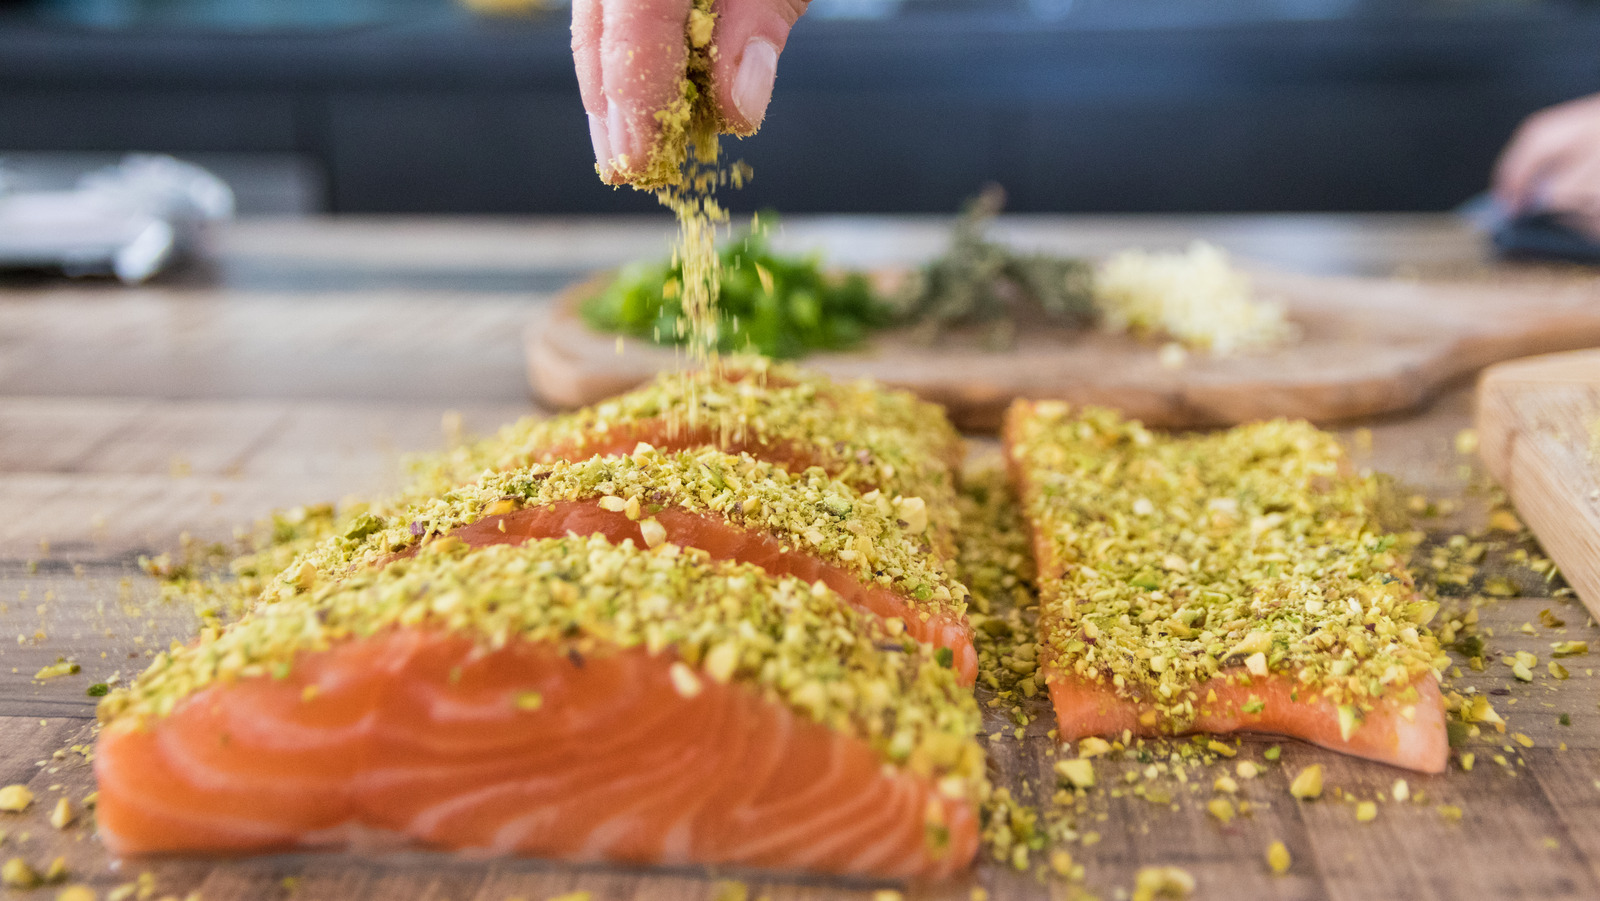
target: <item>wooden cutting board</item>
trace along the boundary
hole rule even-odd
[[[1600,349],[1547,355],[1495,365],[1483,372],[1478,388],[1476,417],[1480,452],[1487,467],[1509,494],[1518,512],[1592,614],[1600,620]]]
[[[1157,344],[1125,336],[1050,328],[1025,328],[1013,351],[993,353],[974,336],[955,335],[932,347],[915,345],[902,333],[883,333],[862,351],[808,356],[805,364],[836,377],[869,377],[913,391],[946,406],[959,427],[972,431],[993,431],[1013,398],[1048,398],[1116,407],[1150,425],[1173,428],[1206,427],[1283,416],[1325,423],[1410,409],[1428,400],[1443,386],[1495,362],[1545,352],[1600,346],[1600,276],[1513,269],[1473,281],[1443,282],[1315,276],[1259,271],[1254,274],[1260,294],[1281,300],[1303,333],[1300,342],[1270,354],[1221,359],[1192,353],[1180,368],[1161,365]],[[526,342],[529,382],[542,401],[557,407],[576,407],[628,390],[660,371],[682,365],[682,354],[634,339],[619,340],[589,329],[576,314],[577,303],[604,284],[593,280],[572,288],[528,329]]]

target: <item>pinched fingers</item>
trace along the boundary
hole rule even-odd
[[[627,181],[630,175],[644,171],[661,126],[655,114],[669,106],[679,95],[687,61],[684,31],[693,0],[573,0],[572,50],[601,180],[616,184]]]

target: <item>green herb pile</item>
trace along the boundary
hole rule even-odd
[[[914,273],[894,299],[898,319],[914,326],[916,337],[930,344],[949,327],[974,326],[984,329],[989,345],[997,351],[1011,346],[1020,323],[1035,319],[1071,327],[1085,327],[1099,319],[1093,296],[1094,267],[1084,259],[1020,253],[987,239],[987,226],[1005,205],[1004,191],[993,184],[969,203],[953,229],[949,250]]]
[[[892,323],[893,311],[875,296],[864,275],[825,273],[817,257],[797,258],[774,255],[760,234],[750,234],[720,249],[721,285],[716,304],[717,320],[716,350],[723,353],[754,352],[776,359],[794,359],[813,351],[848,349],[858,344],[869,331]],[[688,329],[681,300],[682,266],[674,263],[645,263],[626,266],[608,286],[581,306],[581,315],[593,329],[647,339],[666,346],[686,344]]]

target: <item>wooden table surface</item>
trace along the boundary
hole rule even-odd
[[[521,327],[565,283],[601,267],[665,252],[672,225],[658,217],[633,219],[448,220],[408,219],[244,221],[214,234],[207,259],[141,288],[8,275],[0,288],[0,784],[26,781],[40,798],[26,815],[0,814],[0,859],[21,856],[40,867],[62,854],[75,880],[105,892],[148,871],[161,895],[199,891],[203,899],[538,899],[581,888],[597,897],[711,897],[718,874],[562,866],[530,861],[471,862],[425,853],[366,860],[339,853],[236,860],[144,860],[112,865],[86,828],[53,829],[45,816],[60,795],[77,802],[93,788],[88,762],[68,747],[89,741],[94,705],[84,688],[117,672],[128,678],[159,645],[188,635],[189,613],[159,603],[136,558],[174,549],[184,537],[217,541],[275,508],[379,491],[394,483],[399,454],[439,447],[456,426],[475,433],[534,410],[523,381]],[[1168,806],[1097,792],[1078,826],[1100,840],[1067,847],[1086,868],[1086,887],[1104,898],[1125,897],[1140,866],[1176,864],[1196,877],[1199,898],[1600,898],[1600,710],[1589,657],[1570,658],[1565,682],[1544,676],[1550,641],[1600,638],[1572,598],[1499,599],[1483,607],[1492,664],[1456,682],[1496,693],[1495,706],[1532,747],[1501,737],[1477,743],[1477,767],[1432,778],[1407,775],[1412,801],[1381,801],[1375,821],[1356,823],[1354,802],[1385,795],[1401,772],[1284,741],[1282,760],[1240,788],[1257,809],[1225,825],[1204,813],[1219,766],[1193,774]],[[1066,252],[1097,253],[1129,246],[1178,247],[1202,237],[1263,263],[1321,273],[1459,275],[1485,268],[1480,239],[1451,218],[1431,216],[1241,216],[1229,217],[1016,217],[1000,225],[1014,242]],[[1471,459],[1456,455],[1454,435],[1470,422],[1471,392],[1464,385],[1415,417],[1370,423],[1370,464],[1438,497],[1466,497]],[[818,249],[847,266],[915,261],[939,251],[945,219],[848,217],[788,219],[778,244]],[[1075,897],[1076,884],[985,862],[966,884],[912,889],[912,894],[966,899],[980,885],[994,897]],[[1049,793],[1047,714],[1019,741],[994,743],[995,783]],[[867,896],[874,886],[743,874],[753,897]],[[1286,791],[1292,773],[1313,760],[1327,766],[1329,792],[1317,803],[1296,803]],[[1497,657],[1519,649],[1539,654],[1539,679],[1518,684]],[[1270,841],[1283,840],[1295,859],[1288,875],[1273,876],[1263,858]],[[83,673],[40,682],[32,675],[61,656],[81,663]],[[1248,740],[1239,756],[1259,761],[1271,742]],[[1139,765],[1102,762],[1103,781]],[[1470,512],[1436,527],[1441,532],[1472,525]],[[1536,580],[1519,579],[1524,592],[1549,594]],[[1440,804],[1460,807],[1459,822],[1440,814]],[[1545,608],[1568,625],[1541,625]],[[54,897],[52,887],[17,897]]]

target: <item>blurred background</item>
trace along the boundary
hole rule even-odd
[[[815,0],[784,55],[766,127],[731,151],[755,166],[755,181],[729,200],[734,210],[773,208],[786,212],[950,212],[987,182],[1001,183],[1016,212],[1392,211],[1448,209],[1485,187],[1491,163],[1518,121],[1536,108],[1600,89],[1600,0]],[[233,185],[241,213],[567,213],[653,210],[651,198],[598,184],[570,57],[566,5],[525,8],[513,0],[267,0],[0,0],[0,154],[31,171],[76,172],[129,151],[167,152],[201,163]]]

